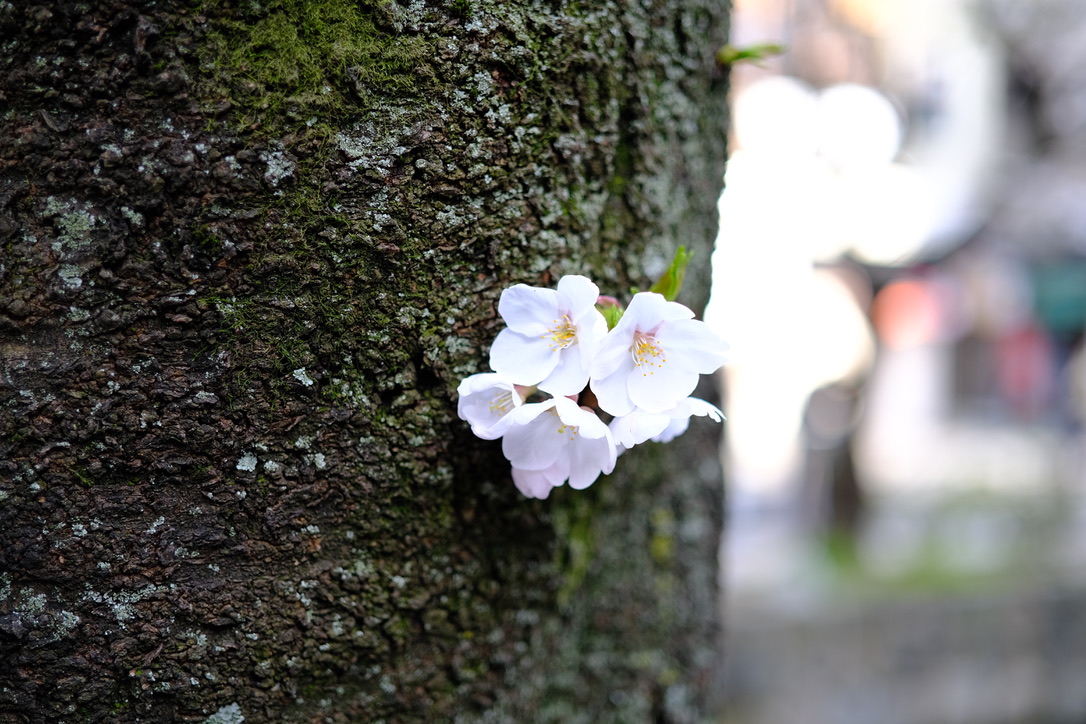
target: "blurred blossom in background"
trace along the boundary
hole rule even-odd
[[[1083,722],[1086,718],[1086,276],[1086,3],[1081,0],[736,0],[731,45],[780,43],[788,49],[779,58],[734,67],[732,140],[714,265],[714,291],[705,319],[734,345],[734,361],[724,373],[730,530],[724,546],[729,664],[725,722],[737,724],[987,724]]]

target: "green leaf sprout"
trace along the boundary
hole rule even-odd
[[[677,250],[669,268],[656,282],[649,291],[661,294],[669,301],[673,301],[677,298],[683,282],[686,269],[694,253],[686,250],[685,246],[680,246]]]

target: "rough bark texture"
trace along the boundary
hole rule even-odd
[[[549,286],[563,273],[586,273],[612,294],[649,283],[681,242],[698,250],[682,301],[704,303],[724,148],[723,82],[711,65],[712,49],[724,41],[724,8],[710,0],[618,2],[350,2],[338,0],[140,4],[100,0],[42,5],[0,4],[0,722],[529,721],[689,721],[697,718],[714,658],[720,492],[715,430],[706,422],[670,446],[644,446],[622,457],[617,471],[584,493],[559,488],[549,501],[528,501],[514,490],[498,444],[476,440],[455,415],[455,386],[467,374],[484,371],[500,290],[517,281]]]

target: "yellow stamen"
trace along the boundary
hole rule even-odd
[[[651,335],[639,332],[634,334],[634,342],[631,348],[632,359],[645,377],[655,373],[655,368],[662,368],[666,362],[662,345]]]
[[[560,319],[552,320],[552,327],[541,338],[550,340],[549,345],[552,351],[557,351],[562,350],[576,343],[576,328],[567,315],[563,315]]]
[[[489,410],[497,416],[503,416],[511,411],[515,407],[512,394],[506,391],[502,391],[494,396],[489,406]]]
[[[579,426],[568,425],[563,423],[558,429],[558,434],[566,434],[567,432],[572,436],[576,436],[579,432]]]
[[[579,426],[574,425],[570,425],[562,421],[557,412],[557,411],[552,408],[548,412],[553,415],[558,419],[559,426],[557,429],[558,435],[564,435],[568,434],[571,438],[579,434]]]

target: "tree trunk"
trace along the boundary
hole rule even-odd
[[[95,0],[34,6],[0,1],[0,722],[693,721],[704,704],[716,647],[716,556],[722,504],[714,427],[702,420],[670,446],[641,445],[586,492],[560,488],[545,502],[520,497],[497,443],[476,440],[454,410],[458,380],[486,368],[486,349],[500,327],[496,298],[512,282],[552,285],[562,273],[585,273],[611,294],[649,285],[681,243],[698,251],[681,302],[704,303],[724,151],[723,81],[712,65],[712,49],[725,41],[724,11],[712,0],[575,3],[288,0],[145,4]]]

